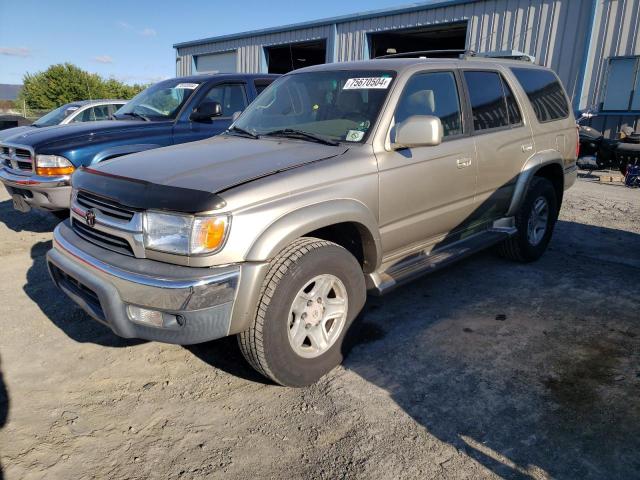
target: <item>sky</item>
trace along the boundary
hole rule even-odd
[[[406,0],[373,0],[349,3],[342,0],[303,1],[271,0],[210,1],[122,0],[97,1],[93,0],[0,0],[0,83],[20,84],[25,73],[33,73],[44,70],[52,64],[68,62],[107,78],[113,77],[126,83],[149,83],[175,76],[175,50],[171,47],[174,43],[360,12],[406,5]]]

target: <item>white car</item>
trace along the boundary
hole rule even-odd
[[[0,131],[0,140],[4,139],[19,133],[25,132],[31,129],[81,122],[104,120],[110,119],[112,114],[125,104],[128,100],[112,99],[103,99],[101,100],[88,100],[72,102],[61,106],[53,110],[40,118],[30,125],[11,128]]]

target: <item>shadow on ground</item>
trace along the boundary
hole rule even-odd
[[[622,294],[623,286],[637,284],[640,272],[640,235],[568,222],[560,222],[548,253],[537,263],[525,265],[510,263],[486,253],[406,286],[383,298],[370,298],[365,311],[347,338],[345,366],[381,389],[430,434],[451,445],[501,477],[514,479],[549,476],[566,479],[636,478],[640,469],[640,334],[640,297]],[[582,238],[591,239],[588,251],[575,251]],[[615,254],[607,249],[624,247]]]
[[[27,231],[37,233],[51,232],[61,220],[52,214],[35,210],[25,213],[18,211],[13,208],[12,200],[0,201],[0,221],[10,229],[17,232]]]
[[[9,399],[8,391],[4,382],[3,377],[1,366],[2,366],[0,361],[0,430],[4,427],[7,422],[10,404]],[[0,461],[0,480],[4,479],[3,467]]]
[[[124,339],[115,335],[110,329],[94,320],[72,302],[66,295],[56,288],[49,276],[46,261],[46,254],[52,245],[51,240],[35,243],[31,250],[32,264],[27,273],[27,280],[23,288],[25,292],[38,306],[49,319],[70,338],[81,343],[89,342],[108,347],[126,347],[142,343],[144,341],[133,339]]]

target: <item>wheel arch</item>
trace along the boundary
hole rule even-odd
[[[561,204],[564,190],[564,170],[563,161],[558,151],[545,151],[532,156],[526,163],[516,181],[514,192],[506,217],[515,215],[523,201],[530,184],[534,177],[542,177],[548,179],[554,187],[557,196],[559,209]]]
[[[250,247],[246,256],[246,261],[267,261],[271,259],[292,242],[301,237],[310,236],[333,242],[342,246],[352,253],[360,263],[365,273],[373,272],[380,263],[382,254],[380,239],[377,222],[372,212],[363,204],[355,200],[343,199],[318,203],[301,208],[283,215],[269,225],[257,238]]]

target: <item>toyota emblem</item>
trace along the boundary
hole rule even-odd
[[[96,217],[95,213],[92,209],[88,209],[85,215],[85,219],[88,226],[93,227],[95,226],[96,221]]]

